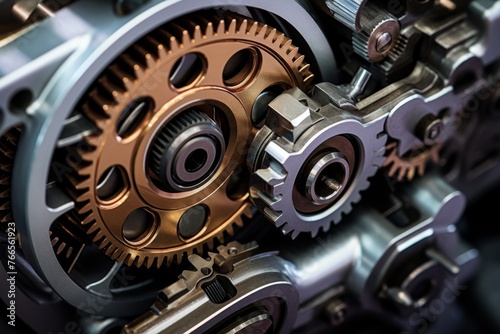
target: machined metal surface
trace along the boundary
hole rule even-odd
[[[438,332],[436,306],[470,308],[458,299],[465,284],[473,284],[483,247],[473,248],[466,241],[493,234],[477,218],[477,206],[500,181],[500,138],[498,131],[500,108],[500,53],[495,39],[499,30],[500,6],[493,0],[420,1],[260,0],[156,0],[50,1],[0,0],[0,276],[9,283],[0,300],[8,306],[12,303],[11,291],[16,288],[17,319],[37,333],[69,331],[91,334],[128,333],[250,333],[355,332],[358,325],[384,322],[402,332],[419,332],[419,324]],[[35,313],[51,319],[51,324],[32,317]],[[10,307],[9,320],[16,316]]]

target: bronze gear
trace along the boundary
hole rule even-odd
[[[403,156],[399,156],[398,151],[398,142],[391,142],[386,146],[387,158],[383,165],[383,167],[387,168],[389,177],[395,177],[399,181],[407,180],[411,182],[416,175],[423,176],[427,162],[432,161],[436,163],[439,161],[439,153],[442,146],[441,144],[437,144],[427,147],[411,150]]]
[[[194,15],[170,23],[150,33],[133,45],[115,61],[97,81],[79,108],[99,129],[98,133],[86,137],[76,149],[83,162],[78,164],[68,161],[77,172],[69,175],[67,189],[76,202],[75,209],[87,234],[112,259],[131,265],[151,267],[180,261],[184,256],[213,248],[215,239],[223,242],[225,236],[233,235],[234,225],[242,226],[242,215],[251,215],[247,190],[238,198],[227,195],[228,183],[238,167],[245,165],[246,152],[258,125],[252,121],[254,104],[267,91],[297,87],[306,91],[310,89],[313,76],[298,49],[283,34],[268,26],[226,11],[224,20],[212,14]],[[185,191],[173,191],[161,186],[151,165],[152,144],[175,117],[196,109],[204,113],[225,133],[224,154],[216,170],[196,186]],[[202,217],[203,222],[183,218],[187,213],[194,217]],[[182,62],[186,62],[190,65],[182,70]]]

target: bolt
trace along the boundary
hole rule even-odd
[[[379,53],[383,53],[387,51],[391,47],[393,39],[392,35],[388,32],[384,32],[377,38],[376,45],[376,51]]]
[[[343,300],[339,299],[335,299],[333,300],[327,304],[326,309],[326,313],[328,318],[330,322],[333,326],[336,326],[340,324],[345,320],[347,312],[347,306]]]
[[[426,114],[419,122],[415,130],[416,135],[420,138],[425,145],[432,145],[444,138],[441,138],[443,134],[444,126],[443,120],[439,118],[432,114]]]

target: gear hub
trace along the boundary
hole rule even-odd
[[[216,123],[205,114],[196,110],[188,110],[175,118],[164,128],[155,140],[152,149],[150,160],[151,165],[156,177],[160,180],[162,186],[171,191],[180,192],[194,189],[202,185],[219,167],[222,162],[226,146],[223,133]]]

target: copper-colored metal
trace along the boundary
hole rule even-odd
[[[84,162],[73,166],[79,175],[69,179],[68,191],[74,198],[81,223],[94,242],[112,258],[128,265],[159,266],[181,261],[182,257],[195,251],[201,253],[205,244],[211,249],[216,238],[222,242],[225,234],[232,235],[234,225],[242,226],[242,216],[251,214],[247,194],[236,200],[228,197],[226,190],[229,179],[237,168],[244,165],[248,146],[255,131],[251,121],[251,107],[260,93],[270,86],[279,85],[284,88],[297,87],[308,91],[312,77],[309,66],[288,37],[265,25],[227,12],[225,20],[207,15],[184,18],[156,30],[136,43],[115,62],[98,80],[81,108],[82,113],[92,120],[100,130],[98,134],[87,136],[78,151]],[[148,155],[157,133],[174,117],[193,107],[200,109],[222,126],[227,136],[225,153],[221,165],[208,181],[201,184],[199,188],[183,192],[170,192],[157,186],[148,166]],[[155,105],[141,119],[134,132],[122,138],[116,133],[117,123],[124,109],[133,101],[142,97],[149,97]],[[182,215],[196,204],[209,208],[208,222],[196,236],[186,241],[178,235],[177,225]],[[125,186],[111,199],[101,200],[95,192],[101,175],[114,166],[119,166],[126,179]],[[154,222],[138,239],[131,242],[124,237],[122,231],[124,221],[133,210],[144,210]],[[202,64],[200,72],[182,85],[174,84],[169,79],[177,61],[186,54],[196,55]],[[240,50],[249,50],[250,62],[223,75],[228,60]]]
[[[442,146],[441,144],[436,144],[429,147],[424,147],[420,149],[411,150],[411,151],[403,156],[398,155],[398,142],[392,142],[386,146],[387,158],[383,165],[384,167],[388,168],[388,175],[391,177],[395,176],[399,182],[405,180],[411,181],[416,175],[423,176],[427,162],[432,161],[438,164],[439,160],[439,153]]]

